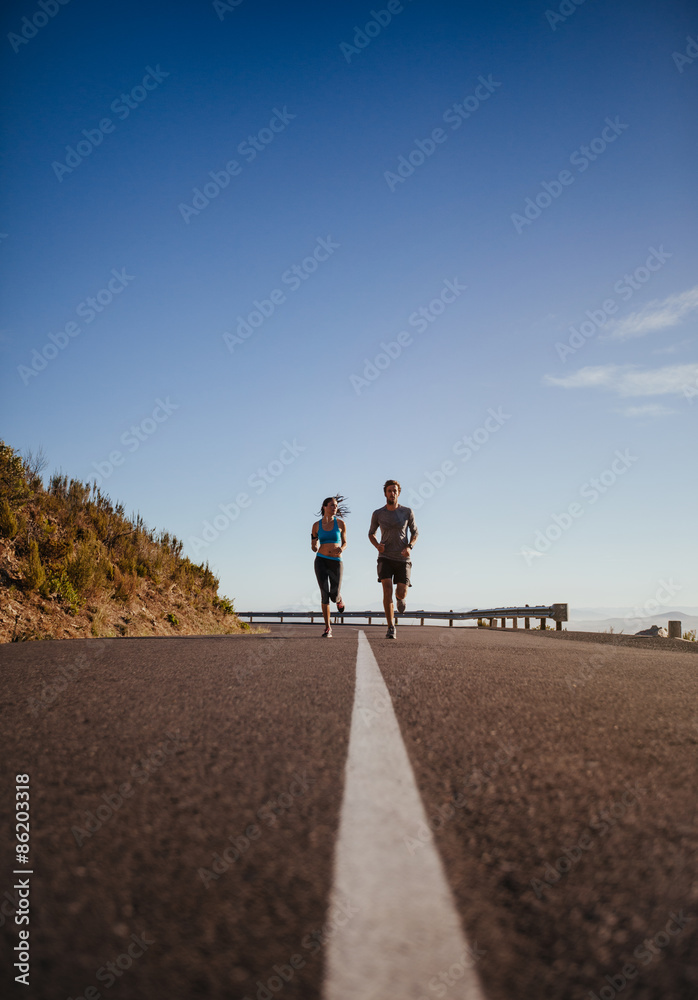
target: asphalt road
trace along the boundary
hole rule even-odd
[[[327,942],[352,915],[328,910],[353,707],[359,627],[337,627],[332,641],[319,639],[323,626],[271,626],[267,636],[47,641],[0,647],[3,722],[1,944],[3,995],[52,1000],[222,998],[322,998]],[[381,701],[364,713],[370,726],[394,709],[428,820],[399,832],[408,859],[434,838],[486,1000],[622,998],[637,1000],[687,1000],[698,996],[698,834],[697,830],[698,658],[688,644],[597,642],[550,634],[403,625],[396,643],[384,639],[385,627],[362,625],[389,691],[393,709]],[[30,775],[30,875],[15,876],[14,817],[16,774]],[[16,907],[25,908],[13,884],[29,881],[30,987],[15,984]],[[456,997],[458,975],[445,973],[413,996]]]

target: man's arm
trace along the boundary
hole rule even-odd
[[[408,559],[419,533],[414,518],[414,513],[411,509],[407,525],[409,532],[409,540],[407,548],[403,551],[403,553]]]
[[[419,533],[416,525],[414,516],[414,512],[411,510],[410,516],[408,522],[408,527],[410,534],[410,545],[413,546],[417,538]]]
[[[376,541],[376,535],[379,525],[377,514],[377,510],[373,512],[368,537],[372,545],[382,554],[384,550],[384,545]]]

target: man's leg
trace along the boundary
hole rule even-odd
[[[393,582],[391,577],[387,579],[382,579],[381,582],[383,589],[383,602],[387,623],[389,628],[394,626],[393,588]]]
[[[395,594],[398,604],[398,610],[400,610],[400,602],[404,602],[407,595],[408,585],[405,583],[396,583],[395,588]],[[403,604],[403,610],[404,608],[404,603]]]

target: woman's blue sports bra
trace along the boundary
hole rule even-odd
[[[333,529],[329,530],[325,530],[322,526],[322,518],[318,523],[318,540],[321,545],[331,543],[341,546],[341,531],[337,523],[336,516],[333,520]],[[323,556],[323,558],[329,558],[336,559],[339,557]]]

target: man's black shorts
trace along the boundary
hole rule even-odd
[[[406,561],[394,560],[379,556],[377,561],[378,583],[387,578],[393,580],[396,584],[400,583],[405,584],[411,587],[410,577],[411,569],[411,561]]]

